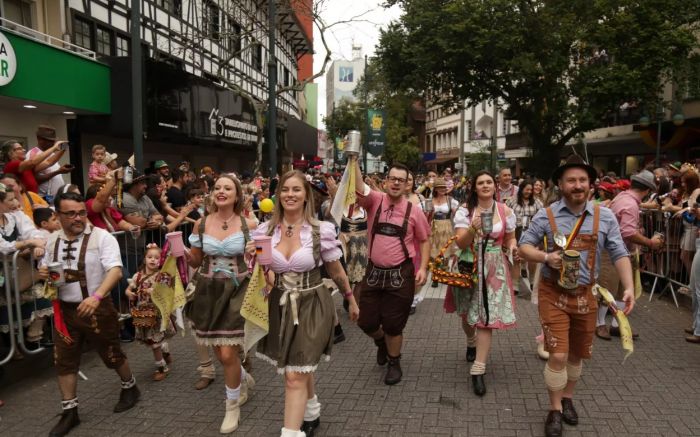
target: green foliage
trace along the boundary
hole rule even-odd
[[[390,4],[399,3],[404,11],[402,17],[383,31],[377,53],[389,88],[412,93],[427,93],[447,104],[458,102],[502,101],[533,147],[537,170],[549,171],[562,146],[578,134],[600,127],[608,111],[615,110],[624,102],[637,102],[641,107],[654,108],[665,85],[681,79],[689,70],[689,56],[698,45],[698,26],[700,22],[700,2],[696,0],[443,0],[389,0]]]
[[[479,171],[484,170],[494,171],[491,167],[491,151],[492,147],[487,143],[483,143],[478,149],[478,152],[473,152],[466,155],[465,160],[467,167],[468,174],[474,174]]]
[[[353,102],[343,99],[333,110],[331,113],[323,118],[329,138],[335,139],[344,137],[350,130],[359,130],[363,135],[363,140],[365,133],[365,116],[363,104],[357,102]]]

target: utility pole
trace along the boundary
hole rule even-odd
[[[276,132],[276,111],[277,66],[275,53],[276,49],[276,0],[268,0],[268,36],[269,40],[268,79],[268,105],[267,128],[267,141],[269,157],[269,164],[270,178],[274,178],[277,174],[277,155]]]
[[[142,112],[143,108],[142,99],[142,60],[140,22],[140,4],[142,0],[131,0],[131,53],[132,97],[132,136],[134,159],[134,164],[136,168],[143,171],[144,167],[143,154],[143,129]]]
[[[369,79],[367,67],[367,54],[364,57],[364,82],[365,89],[364,96],[365,128],[365,144],[363,152],[363,156],[364,170],[366,174],[370,173],[368,167],[368,158],[369,128],[369,115],[368,111],[369,109],[368,105]]]

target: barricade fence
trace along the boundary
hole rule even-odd
[[[641,231],[645,237],[651,238],[658,233],[663,234],[664,238],[663,250],[657,251],[652,251],[645,247],[641,248],[640,265],[641,272],[654,278],[649,300],[652,299],[658,287],[661,287],[660,295],[669,291],[677,307],[678,305],[676,291],[681,288],[689,288],[692,261],[695,251],[695,244],[697,228],[683,219],[681,215],[655,210],[642,210],[640,214],[640,221]]]
[[[0,352],[0,367],[10,361],[17,352],[28,355],[41,353],[45,349],[41,343],[34,340],[43,332],[49,341],[53,341],[52,335],[51,304],[48,300],[43,298],[43,281],[39,280],[37,273],[38,260],[33,257],[32,250],[4,255],[0,258],[2,265],[2,277],[0,281],[0,332],[2,336]],[[130,279],[137,273],[141,266],[147,244],[155,243],[163,249],[168,231],[165,227],[152,230],[134,231],[120,231],[111,233],[118,241],[123,266],[121,279],[111,293],[112,300],[119,314],[120,323],[131,318],[129,301],[125,293]],[[181,224],[176,230],[181,232],[185,245],[189,248],[189,237],[193,228],[192,224]],[[39,344],[39,346],[28,348],[27,343]]]

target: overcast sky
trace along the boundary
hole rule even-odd
[[[370,11],[360,19],[368,21],[359,21],[347,24],[339,24],[331,28],[326,35],[326,39],[332,51],[332,59],[351,59],[351,55],[353,42],[362,46],[363,53],[372,56],[379,39],[379,29],[385,27],[391,21],[397,19],[402,11],[396,6],[386,9],[381,6],[382,0],[326,0],[326,6],[322,16],[327,24],[347,20],[364,12]],[[315,79],[319,90],[318,95],[319,129],[324,127],[322,120],[326,113],[326,80],[325,75]],[[318,29],[314,28],[314,43],[316,53],[314,59],[314,73],[322,67],[325,51],[318,35]]]

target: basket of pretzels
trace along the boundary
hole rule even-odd
[[[477,269],[476,263],[459,260],[454,268],[450,269],[449,264],[449,260],[445,260],[445,254],[456,240],[457,236],[452,236],[440,251],[435,259],[429,263],[429,270],[431,271],[433,281],[456,287],[465,288],[472,288],[478,280]],[[469,248],[470,252],[474,254],[473,248]]]

